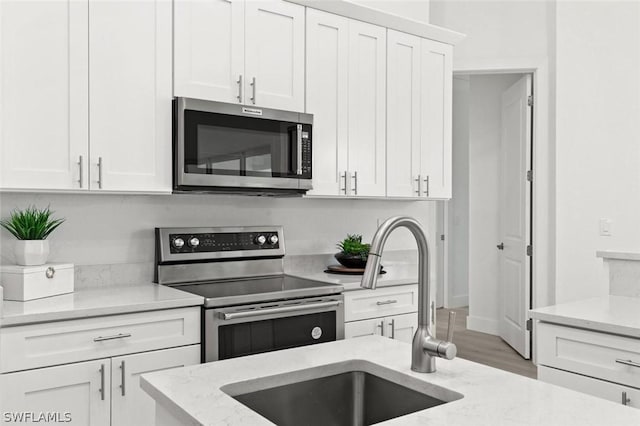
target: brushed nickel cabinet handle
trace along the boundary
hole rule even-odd
[[[429,197],[429,192],[430,187],[429,183],[429,176],[427,176],[424,180],[425,184],[425,188],[424,192],[426,197]]]
[[[415,182],[417,182],[417,189],[418,190],[414,191],[417,195],[419,198],[421,195],[421,175],[418,175],[417,179],[414,179]]]
[[[340,173],[340,179],[344,179],[344,187],[339,189],[341,190],[339,191],[343,192],[344,195],[346,195],[347,191],[347,172],[345,171],[344,173]]]
[[[627,397],[627,392],[625,391],[623,391],[621,397],[622,406],[623,405],[628,405],[631,401],[631,399]]]
[[[392,319],[391,322],[391,334],[390,338],[393,339],[395,339],[395,319]]]
[[[393,304],[398,302],[398,301],[394,299],[389,299],[391,300],[381,301],[376,302],[376,305],[380,306],[383,305]]]
[[[241,75],[240,74],[237,81],[238,87],[238,93],[237,98],[239,103],[242,103],[242,99],[243,81],[243,76]]]
[[[102,157],[99,157],[98,162],[98,178],[97,182],[99,190],[100,189],[102,189],[103,183],[103,161]]]
[[[46,278],[51,279],[55,276],[55,273],[56,271],[54,267],[48,267],[45,272],[45,274]]]
[[[359,172],[355,171],[353,176],[354,182],[354,195],[358,195],[358,173]]]
[[[81,188],[83,188],[83,177],[84,171],[83,160],[83,156],[81,155],[80,154],[78,163],[79,167],[79,177],[78,181],[80,189]]]
[[[99,391],[101,395],[101,400],[105,400],[105,365],[101,363],[101,366],[99,370],[101,377],[101,386],[99,390]]]
[[[251,84],[252,88],[252,96],[250,99],[255,106],[256,102],[256,78],[254,77],[253,76]]]
[[[99,336],[93,339],[94,342],[98,342],[102,341],[113,340],[131,337],[131,333],[118,333],[120,334],[109,336]]]
[[[379,324],[378,323],[377,328],[380,328],[381,332],[380,336],[384,336],[384,320],[381,320]]]
[[[121,371],[121,386],[120,384],[121,390],[121,395],[124,396],[125,396],[126,392],[125,387],[126,376],[125,367],[125,361],[123,360],[122,359],[120,367]]]

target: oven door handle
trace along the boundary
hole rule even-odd
[[[241,318],[247,318],[284,313],[302,312],[322,308],[329,308],[338,306],[343,303],[340,301],[331,301],[327,302],[311,303],[292,306],[285,306],[268,309],[264,309],[253,311],[247,311],[227,313],[222,313],[222,320],[231,320]]]

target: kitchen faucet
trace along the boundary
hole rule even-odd
[[[412,358],[411,369],[416,372],[431,373],[436,371],[435,358],[439,357],[451,360],[456,357],[457,347],[451,342],[455,317],[455,312],[451,311],[449,317],[449,323],[447,337],[445,341],[437,339],[431,334],[431,325],[434,321],[435,305],[431,298],[429,272],[429,252],[426,234],[418,221],[410,217],[404,216],[397,216],[388,219],[380,225],[374,236],[371,244],[364,274],[361,283],[361,287],[369,289],[375,289],[379,272],[383,248],[390,233],[397,228],[404,227],[410,231],[416,240],[418,247],[418,297],[419,301],[418,322],[418,327],[414,336],[412,346]]]

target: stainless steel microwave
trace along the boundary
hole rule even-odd
[[[278,195],[299,195],[312,188],[312,132],[313,116],[308,114],[186,98],[175,98],[174,103],[174,148],[173,152],[174,174],[174,191],[227,192]]]

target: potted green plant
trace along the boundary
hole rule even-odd
[[[49,243],[46,239],[49,235],[63,223],[65,219],[57,219],[53,218],[53,211],[48,207],[44,209],[39,209],[34,206],[30,206],[23,210],[14,210],[11,214],[9,219],[0,220],[0,225],[17,238],[17,241],[14,250],[17,265],[31,266],[34,265],[42,265],[46,263],[49,253]]]
[[[334,256],[342,265],[348,268],[365,268],[370,247],[370,244],[366,243],[362,243],[362,236],[357,234],[348,234],[346,238],[337,244],[337,246],[341,251]]]

